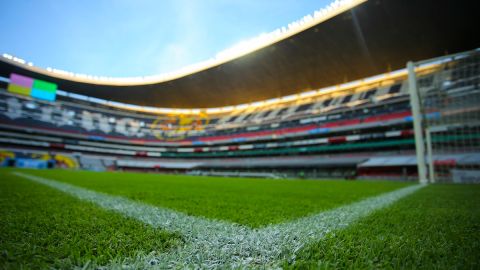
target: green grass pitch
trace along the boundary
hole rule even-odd
[[[384,209],[379,210],[342,230],[330,232],[324,239],[302,248],[294,261],[286,261],[280,264],[285,268],[319,268],[336,269],[340,268],[449,269],[480,269],[480,185],[430,185]],[[162,253],[177,248],[184,243],[181,235],[145,225],[141,222],[101,208],[96,205],[78,199],[54,189],[11,174],[12,169],[0,169],[0,269],[37,268],[72,268],[76,266],[105,265],[141,254]],[[167,208],[193,216],[239,224],[254,229],[264,228],[274,224],[284,223],[405,187],[410,184],[378,181],[322,181],[219,178],[125,173],[105,173],[53,170],[15,170],[69,184],[98,192],[122,197],[150,205]]]
[[[159,206],[171,208],[191,215],[202,216],[213,219],[225,220],[253,227],[258,227],[289,220],[345,204],[364,198],[406,186],[405,184],[392,182],[302,181],[206,177],[186,176],[164,176],[151,174],[82,172],[66,171],[44,171],[34,171],[35,175],[58,180],[100,192],[121,196]]]
[[[180,236],[157,229],[150,228],[139,222],[114,213],[108,212],[89,203],[83,202],[55,190],[6,173],[3,169],[0,173],[0,269],[7,269],[34,268],[38,269],[51,268],[70,268],[74,265],[83,265],[93,260],[101,264],[124,257],[135,256],[137,252],[163,251],[181,241]]]

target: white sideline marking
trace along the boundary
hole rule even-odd
[[[199,229],[204,228],[211,230],[230,232],[235,232],[247,229],[246,227],[222,221],[211,220],[200,217],[189,216],[180,212],[165,208],[157,207],[138,202],[118,196],[110,195],[90,190],[54,180],[19,172],[13,172],[15,175],[26,178],[32,181],[52,187],[66,193],[85,201],[92,202],[105,209],[111,210],[133,218],[155,227],[160,227],[169,231],[177,232],[188,238],[193,238],[200,239],[206,236]]]
[[[222,221],[190,216],[168,209],[144,204],[120,197],[105,194],[25,173],[12,172],[16,175],[57,189],[80,199],[94,203],[105,209],[111,210],[136,219],[152,226],[180,233],[185,238],[185,244],[164,254],[152,254],[129,259],[119,262],[113,262],[108,268],[140,269],[145,268],[214,268],[277,267],[282,260],[294,260],[297,252],[304,246],[322,239],[329,232],[347,227],[354,222],[369,215],[374,211],[387,206],[425,186],[426,185],[414,185],[376,196],[354,203],[292,221],[259,229],[251,229],[243,226]]]

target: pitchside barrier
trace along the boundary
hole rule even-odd
[[[408,80],[415,136],[418,168],[420,182],[475,183],[480,183],[480,48],[476,50],[420,62],[409,62],[407,66],[410,75]]]

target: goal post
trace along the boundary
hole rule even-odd
[[[421,183],[431,182],[464,183],[480,183],[480,49],[424,61],[407,63],[409,92],[415,139],[415,144],[419,179]]]
[[[423,133],[421,106],[420,104],[418,87],[417,84],[417,80],[415,72],[415,68],[413,62],[407,62],[408,76],[408,82],[409,88],[410,102],[412,113],[412,117],[414,129],[414,133],[416,153],[417,164],[419,181],[421,183],[426,183],[428,182],[426,170],[425,155],[425,145]]]

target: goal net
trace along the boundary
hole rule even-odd
[[[427,61],[408,64],[409,72],[409,85],[415,133],[417,156],[417,160],[419,164],[419,177],[421,182],[480,183],[480,50],[471,51]]]

